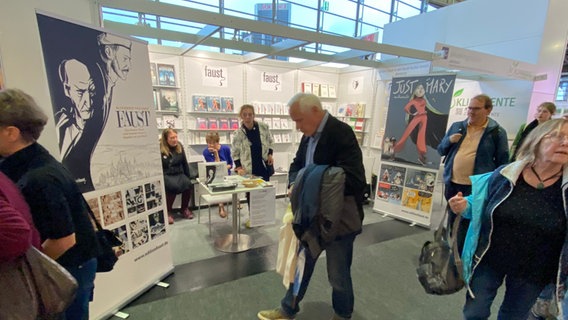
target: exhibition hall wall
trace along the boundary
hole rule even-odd
[[[392,95],[393,79],[428,76],[431,70],[430,62],[390,67],[388,71],[355,67],[340,69],[317,67],[298,69],[296,65],[279,61],[262,61],[244,64],[240,57],[212,53],[203,58],[193,51],[183,55],[151,45],[148,54],[141,57],[148,66],[147,78],[141,87],[153,90],[153,105],[150,93],[141,95],[142,105],[151,109],[155,127],[148,131],[148,144],[156,142],[160,131],[171,124],[181,130],[181,137],[190,159],[197,158],[205,147],[203,139],[205,130],[200,130],[201,119],[216,125],[226,141],[230,144],[231,120],[238,118],[238,108],[245,103],[253,104],[257,110],[257,117],[272,123],[273,133],[281,137],[275,148],[276,167],[287,169],[300,140],[292,121],[288,121],[286,103],[297,92],[318,92],[326,109],[352,126],[361,144],[364,157],[375,160],[367,163],[366,171],[379,175],[386,170],[393,177],[404,168],[409,177],[439,181],[437,167],[419,170],[423,166],[415,160],[416,143],[409,140],[403,152],[409,155],[414,163],[399,165],[395,156],[387,162],[380,159],[384,149],[385,130],[390,125],[405,127],[406,123],[397,124],[387,123],[394,100]],[[560,13],[568,11],[568,2],[561,0],[548,0],[548,7],[539,2],[518,4],[514,1],[469,0],[436,11],[387,25],[383,37],[385,43],[429,51],[433,51],[437,41],[535,64],[539,74],[546,74],[548,79],[535,82],[500,79],[460,79],[457,75],[448,113],[447,123],[464,119],[465,101],[481,91],[506,99],[514,97],[515,105],[497,106],[495,117],[501,117],[511,139],[524,119],[531,118],[534,110],[541,101],[554,99],[568,32],[568,24]],[[53,114],[52,101],[36,17],[37,10],[75,21],[86,26],[99,26],[99,9],[89,0],[23,0],[3,6],[0,12],[0,54],[6,86],[20,88],[32,95],[49,116]],[[126,270],[134,266],[120,266],[117,274],[136,285],[113,292],[113,282],[117,281],[112,273],[99,276],[97,296],[107,295],[93,304],[92,317],[97,318],[113,312],[172,268],[168,254],[161,254],[157,258],[166,265],[153,274],[128,276]],[[427,227],[430,223],[431,206],[426,205],[440,188],[415,184],[416,198],[400,193],[400,200],[376,199],[374,209]],[[55,155],[59,154],[55,120],[52,116],[39,142]],[[221,111],[198,110],[199,97],[222,102]],[[139,269],[152,269],[153,261],[137,253],[128,259],[131,264],[140,261]],[[412,94],[407,94],[399,100],[398,109],[402,107],[402,100],[410,100]],[[166,233],[158,243],[166,245],[170,235]],[[440,78],[456,75],[449,70],[444,74],[434,75]],[[389,181],[379,191],[392,190]],[[151,248],[143,247],[140,252],[151,254]],[[95,199],[105,195],[96,191],[92,195]],[[405,206],[415,213],[400,212]],[[116,186],[108,186],[113,193],[120,189]],[[156,174],[143,182],[154,182]],[[411,188],[401,181],[397,186]],[[462,96],[455,96],[460,89]],[[153,69],[155,79],[150,78]]]
[[[568,22],[565,18],[565,14],[568,10],[568,2],[560,0],[526,1],[521,4],[515,0],[494,1],[490,0],[468,0],[438,10],[385,25],[383,43],[431,51],[438,42],[534,64],[537,66],[537,74],[547,74],[546,80],[534,82],[529,106],[517,105],[518,112],[525,114],[527,120],[531,120],[538,105],[544,101],[554,101],[562,67],[568,31]]]

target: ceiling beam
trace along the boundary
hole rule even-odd
[[[194,34],[189,34],[184,32],[153,28],[146,26],[142,26],[116,22],[107,20],[103,20],[103,24],[106,29],[122,34],[146,38],[156,38],[185,43],[193,44],[200,41],[200,37]],[[273,47],[241,41],[229,40],[210,37],[201,42],[201,45],[242,51],[252,53],[248,58],[248,62],[255,61],[254,57],[259,57],[259,55],[251,55],[255,53],[266,56],[274,55],[275,51]],[[329,62],[334,62],[333,55],[320,54],[302,50],[297,48],[279,52],[280,55],[302,59]],[[380,61],[364,60],[357,58],[342,60],[343,63],[365,67],[378,68],[383,65]]]
[[[273,50],[268,54],[251,53],[244,55],[244,62],[247,63],[262,59],[267,57],[276,55],[281,54],[286,51],[294,49],[302,46],[308,44],[307,42],[303,41],[296,40],[290,39],[286,39],[274,44],[269,47]]]
[[[184,55],[191,50],[199,45],[214,34],[222,28],[218,26],[208,25],[203,28],[196,34],[200,39],[181,53]]]
[[[267,22],[248,19],[180,6],[147,0],[97,0],[100,5],[113,8],[123,9],[135,12],[139,12],[166,17],[211,25],[221,26],[263,34],[268,34],[279,37],[294,39],[311,43],[319,43],[333,46],[378,53],[382,53],[395,56],[412,58],[431,61],[434,58],[432,52],[401,47],[356,39],[351,37],[333,35],[295,28]]]

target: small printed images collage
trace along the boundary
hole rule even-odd
[[[123,244],[120,248],[116,248],[117,255],[121,255],[139,247],[144,244],[166,233],[166,227],[164,214],[163,210],[154,211],[161,206],[164,200],[160,181],[156,181],[110,193],[86,200],[89,206],[90,206],[98,222],[104,227],[114,232],[116,236],[122,240]]]
[[[216,112],[235,113],[234,106],[234,101],[233,97],[205,96],[207,95],[192,95],[192,110],[195,112]]]
[[[168,112],[178,112],[179,110],[177,82],[175,72],[175,65],[150,63],[150,72],[153,86],[158,87],[153,89],[154,99],[154,105],[157,110]],[[171,87],[173,88],[166,88]]]
[[[380,173],[377,191],[377,199],[412,209],[428,213],[430,212],[432,204],[432,200],[436,178],[436,174],[432,172],[417,169],[398,166],[387,164],[383,164],[380,169]]]

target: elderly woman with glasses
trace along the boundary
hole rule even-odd
[[[568,274],[568,260],[564,258],[568,253],[566,230],[568,194],[567,190],[568,174],[568,121],[561,119],[548,121],[538,126],[526,137],[515,162],[500,167],[489,173],[471,176],[472,194],[465,199],[460,192],[449,200],[451,209],[471,221],[467,234],[462,255],[465,282],[468,290],[463,311],[464,319],[487,319],[490,315],[491,305],[500,286],[505,282],[506,290],[504,300],[500,307],[498,319],[526,319],[530,309],[541,291],[548,283],[556,282],[560,298],[564,296]]]

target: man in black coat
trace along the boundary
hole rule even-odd
[[[340,225],[338,235],[335,240],[324,248],[326,251],[328,278],[332,288],[332,302],[335,313],[333,319],[350,319],[353,311],[354,299],[350,268],[352,263],[354,237],[362,231],[363,210],[362,206],[366,182],[361,150],[353,131],[347,124],[334,117],[324,110],[318,97],[312,94],[298,93],[288,103],[290,116],[296,124],[296,128],[304,133],[294,160],[290,166],[289,175],[289,184],[292,189],[298,171],[310,164],[336,166],[342,168],[346,174],[343,212],[339,220]],[[299,303],[302,299],[308,287],[317,259],[306,253],[304,272],[298,292],[295,294],[292,283],[281,303],[280,308],[258,312],[258,318],[263,320],[284,319],[293,319],[299,311]]]

